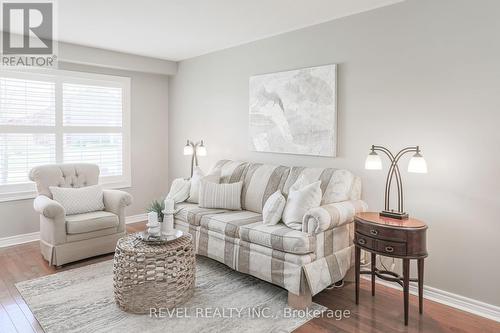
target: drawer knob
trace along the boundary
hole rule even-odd
[[[364,238],[360,238],[358,241],[359,244],[364,245],[366,244],[366,240]]]
[[[374,236],[378,235],[378,230],[372,229],[371,228],[370,233],[372,235],[376,235]]]
[[[385,249],[386,252],[390,253],[394,252],[394,248],[391,246],[386,246]]]

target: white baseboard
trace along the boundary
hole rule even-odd
[[[34,233],[22,234],[8,237],[0,238],[0,248],[25,243],[39,240],[39,232],[32,232]]]
[[[126,222],[124,223],[128,224],[133,223],[142,222],[147,220],[147,214],[145,213],[141,214],[140,214],[128,216],[126,218]]]
[[[32,232],[34,233],[22,234],[8,237],[0,238],[0,248],[3,247],[11,246],[39,240],[39,232]],[[141,222],[147,220],[147,214],[138,214],[136,215],[127,216],[125,222],[127,224]]]
[[[430,300],[455,308],[487,318],[495,321],[500,322],[500,307],[456,294],[432,287],[424,285],[424,298]],[[402,290],[401,286],[398,284],[376,279],[376,283],[395,289]],[[414,283],[410,283],[410,294],[414,295],[418,295],[418,286]],[[363,279],[370,280],[370,276],[362,276]]]

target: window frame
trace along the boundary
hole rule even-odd
[[[131,135],[130,131],[131,103],[131,78],[127,77],[65,70],[47,69],[24,69],[8,70],[0,69],[0,77],[31,80],[55,82],[55,126],[0,125],[0,133],[42,133],[55,134],[55,153],[56,163],[63,163],[63,137],[65,133],[93,133],[97,134],[116,133],[122,133],[122,176],[115,176],[99,177],[99,183],[105,188],[117,189],[131,187]],[[89,126],[63,125],[63,100],[62,87],[63,83],[84,84],[122,88],[122,126]],[[29,180],[25,183],[0,185],[0,202],[35,198],[37,193],[35,183]]]

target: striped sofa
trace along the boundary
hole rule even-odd
[[[221,169],[221,183],[243,182],[241,211],[200,208],[197,204],[185,202],[178,204],[174,221],[176,228],[191,233],[194,239],[196,253],[219,261],[240,272],[249,274],[284,288],[289,292],[289,305],[296,308],[303,308],[311,302],[311,297],[328,286],[343,279],[347,271],[353,265],[353,218],[355,213],[367,210],[367,205],[360,199],[361,191],[361,180],[348,171],[329,168],[311,168],[278,166],[256,163],[222,160],[215,165],[214,169]],[[262,209],[268,197],[279,188],[286,197],[289,189],[302,173],[310,179],[321,180],[323,195],[321,206],[310,210],[303,219],[302,230],[294,230],[281,223],[271,226],[262,224]]]

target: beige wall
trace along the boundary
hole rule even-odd
[[[146,207],[152,199],[159,198],[168,191],[168,139],[167,135],[168,123],[168,80],[167,76],[125,71],[65,63],[59,63],[59,69],[90,72],[131,77],[131,141],[132,187],[124,189],[133,195],[134,199],[133,205],[127,208],[126,215],[132,215],[144,213]],[[32,208],[33,199],[4,202],[0,202],[0,238],[39,231],[39,218]]]
[[[410,0],[406,2],[180,62],[177,75],[171,79],[169,87],[169,179],[189,175],[189,159],[181,154],[186,139],[205,139],[209,156],[200,159],[205,171],[218,159],[227,158],[288,165],[325,166],[350,169],[362,177],[364,184],[364,197],[372,210],[380,210],[383,204],[384,172],[370,172],[363,169],[364,160],[371,144],[383,144],[394,150],[413,144],[420,144],[430,167],[427,175],[403,173],[408,211],[429,224],[428,245],[430,255],[426,263],[426,285],[500,306],[500,267],[498,261],[500,226],[500,130],[500,46],[498,42],[500,2],[495,0]],[[248,105],[248,80],[251,75],[330,63],[338,63],[338,140],[338,158],[326,158],[250,152],[247,147]],[[406,158],[402,163],[402,170],[408,165]]]

